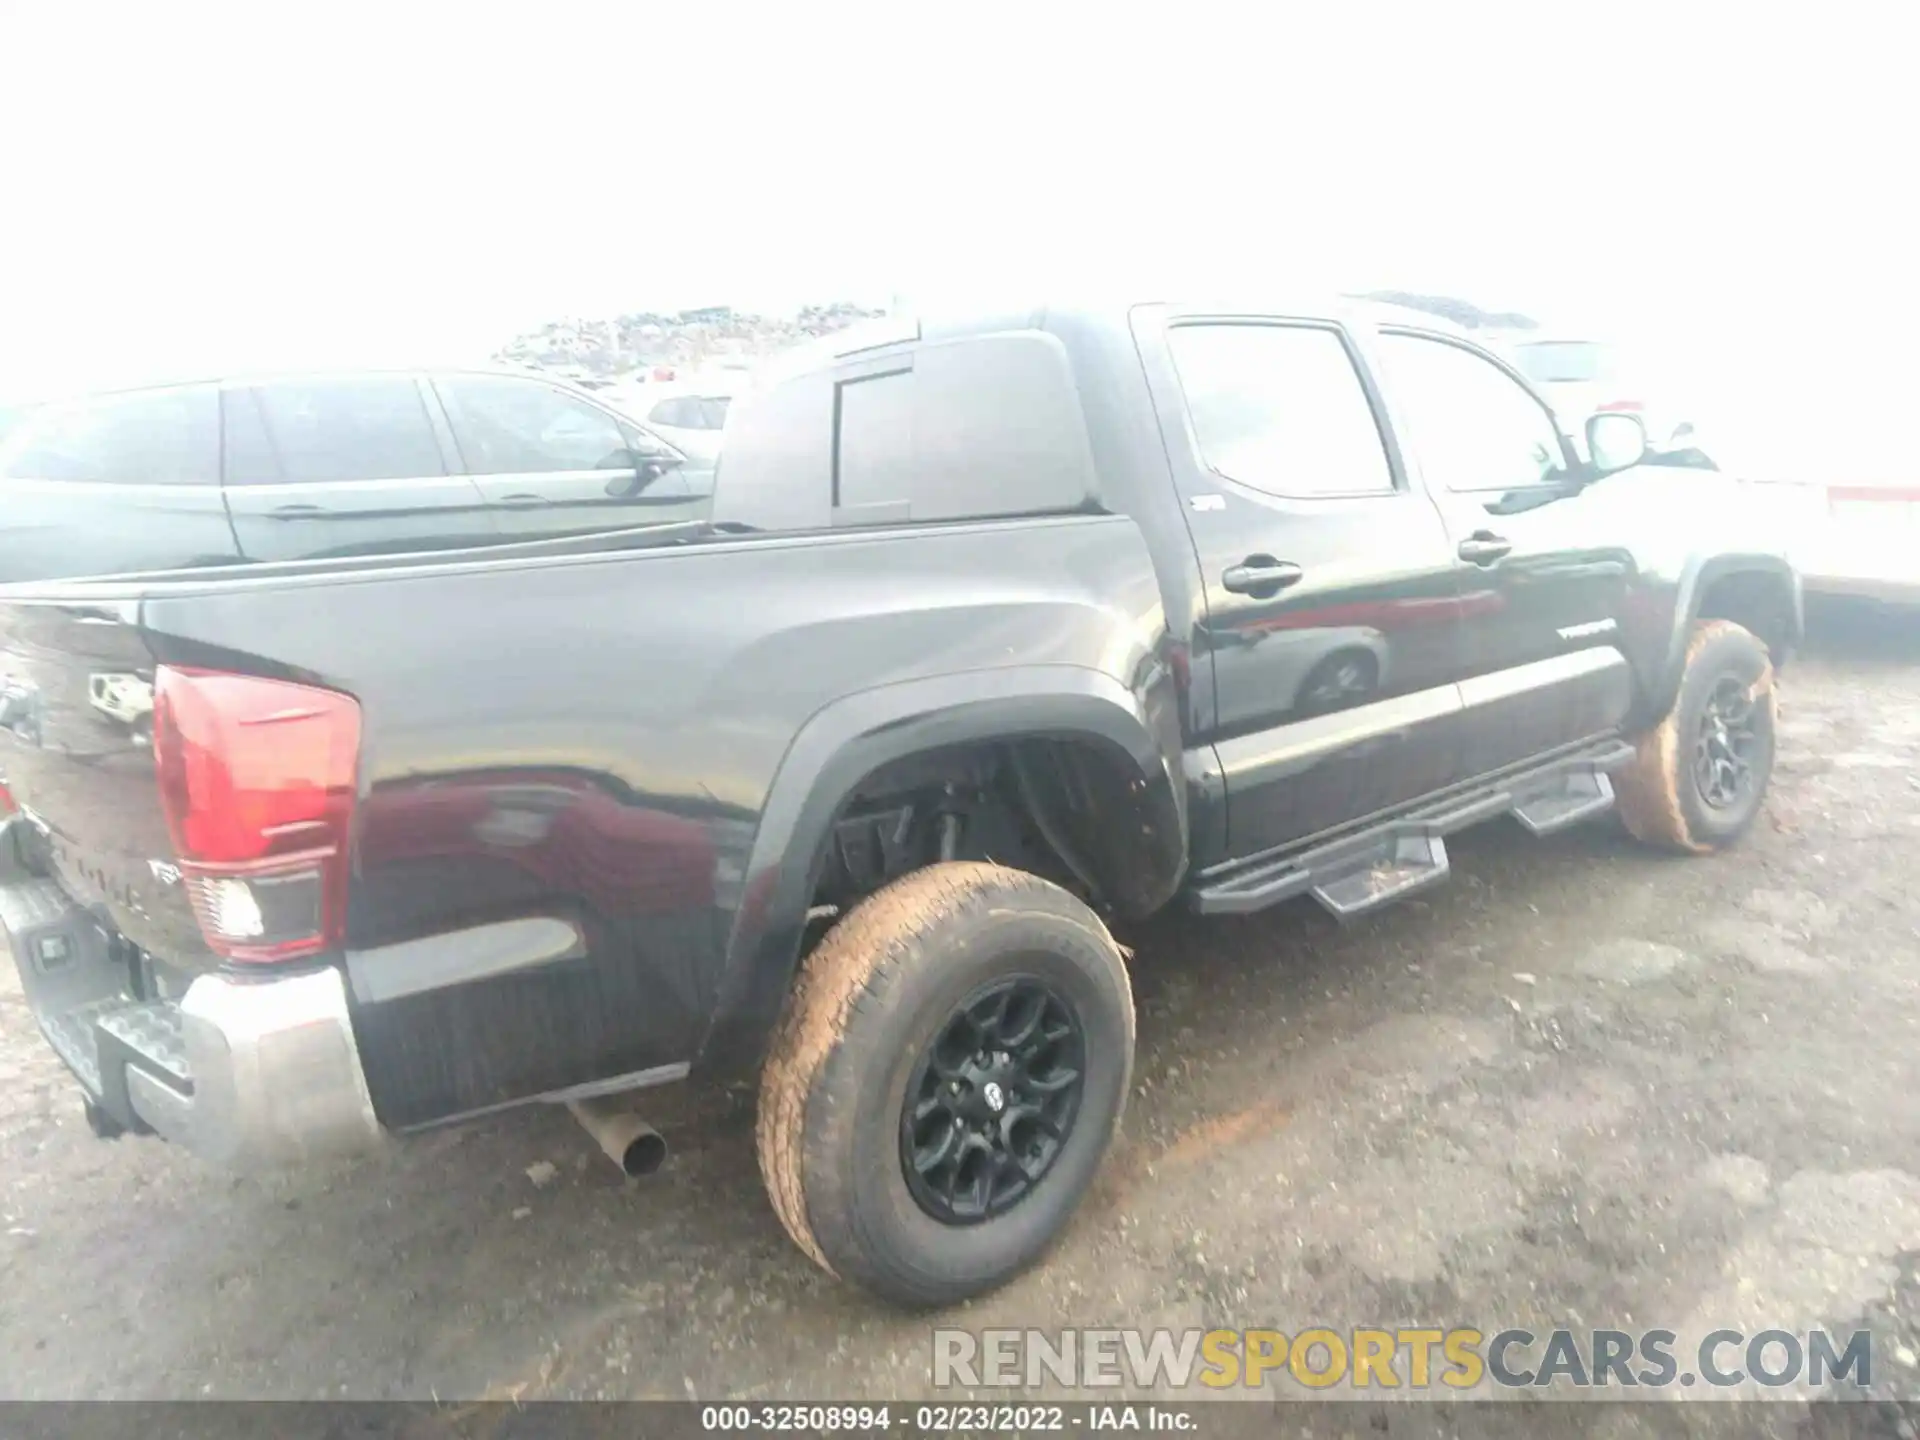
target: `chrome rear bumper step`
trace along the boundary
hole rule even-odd
[[[49,878],[17,878],[0,886],[0,924],[21,976],[23,991],[43,1033],[79,1083],[89,1105],[119,1129],[160,1135],[217,1161],[243,1166],[269,1165],[372,1148],[385,1134],[375,1116],[348,1013],[345,982],[338,968],[326,966],[295,974],[208,974],[197,977],[178,1000],[129,994],[130,970],[98,925]]]

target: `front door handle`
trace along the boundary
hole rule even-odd
[[[1223,572],[1222,583],[1226,590],[1259,598],[1270,596],[1298,582],[1304,574],[1299,565],[1280,561],[1269,555],[1253,555]]]
[[[285,519],[304,518],[324,515],[327,511],[321,506],[303,503],[279,505],[271,511],[272,517]]]
[[[1483,531],[1478,532],[1459,543],[1457,553],[1460,559],[1482,566],[1493,565],[1512,551],[1512,543],[1504,538]]]
[[[545,506],[553,503],[548,497],[530,493],[517,493],[504,496],[501,503],[506,506],[523,509]]]

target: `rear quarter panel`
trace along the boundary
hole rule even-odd
[[[387,1124],[412,1125],[696,1059],[713,1013],[762,818],[785,757],[810,716],[853,695],[928,679],[1026,667],[1066,667],[1132,686],[1166,637],[1157,582],[1138,529],[1120,517],[1089,516],[784,539],[760,538],[633,554],[278,579],[150,596],[142,610],[147,643],[161,661],[237,664],[347,691],[361,700],[364,730],[348,933],[360,1036],[376,1104]],[[455,935],[424,977],[414,940]]]

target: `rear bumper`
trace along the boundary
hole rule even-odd
[[[158,1134],[218,1163],[251,1168],[353,1153],[377,1147],[384,1133],[375,1116],[350,1020],[342,974],[330,967],[297,975],[256,979],[215,974],[196,977],[180,999],[139,998],[128,993],[129,963],[94,922],[51,881],[16,874],[0,882],[0,921],[36,1020],[93,1105],[123,1129]]]

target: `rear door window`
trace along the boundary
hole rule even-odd
[[[8,477],[77,482],[168,485],[217,484],[219,472],[219,403],[217,390],[209,385],[98,397],[82,403],[42,410],[16,426],[0,451],[0,473]]]
[[[1185,397],[1196,443],[1207,467],[1222,476],[1272,496],[1302,498],[1345,497],[1392,493],[1394,478],[1381,433],[1354,361],[1339,333],[1320,327],[1263,323],[1181,324],[1170,331],[1168,341]]]
[[[230,484],[313,483],[445,476],[446,466],[417,380],[410,376],[361,376],[271,383],[229,393],[227,479]]]
[[[632,468],[634,443],[611,414],[577,397],[536,381],[499,376],[441,376],[434,381],[470,475],[551,473]]]

